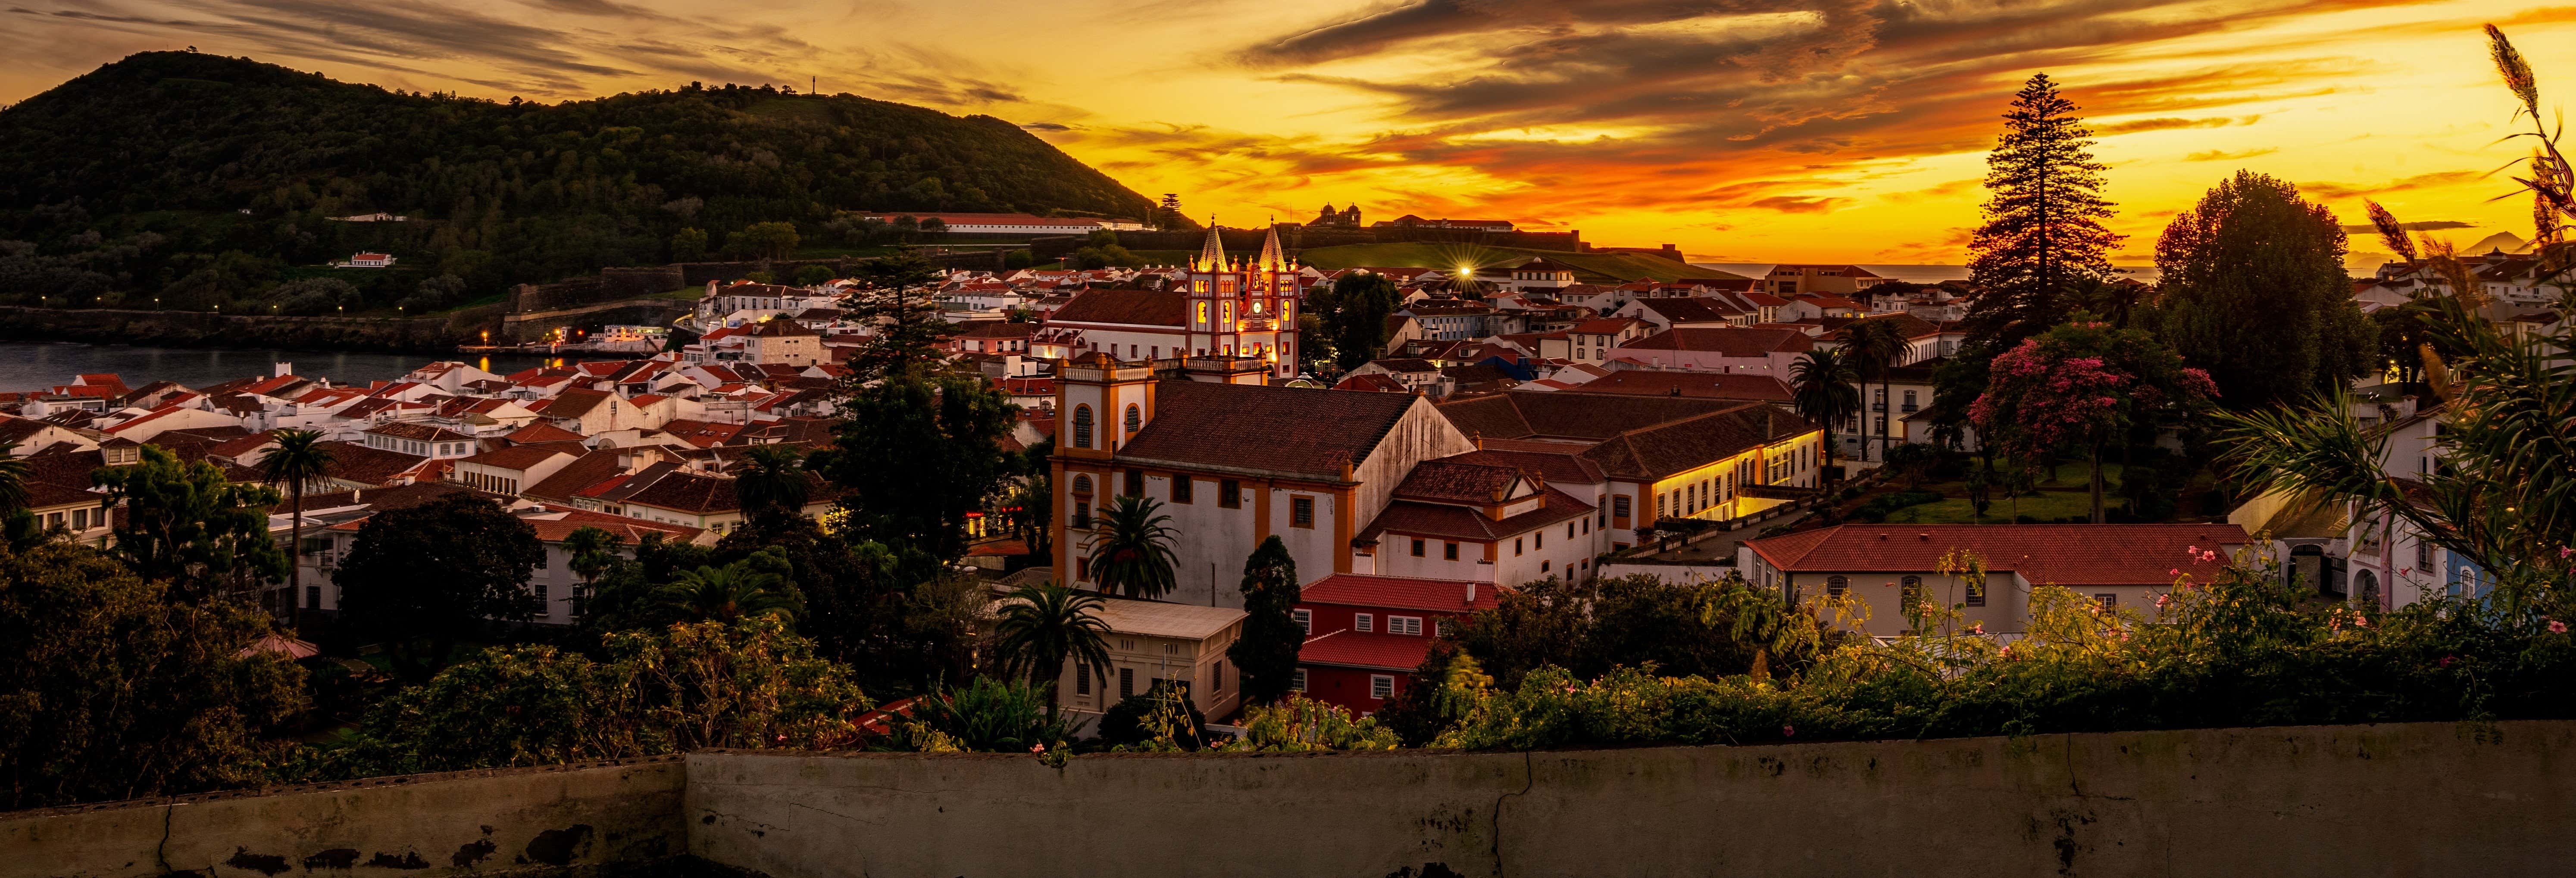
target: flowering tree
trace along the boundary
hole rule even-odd
[[[2155,427],[2216,396],[2217,390],[2203,370],[2182,367],[2179,357],[2142,331],[2117,329],[2100,322],[2080,321],[2061,325],[1998,356],[1991,363],[1988,389],[1970,406],[1970,418],[1988,443],[2025,462],[2053,453],[2084,453],[2090,465],[2091,521],[2106,521],[2101,452],[2114,441],[2125,441],[2134,431]]]

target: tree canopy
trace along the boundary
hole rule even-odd
[[[334,578],[340,585],[343,622],[382,641],[397,671],[410,680],[425,680],[446,664],[455,645],[484,631],[491,620],[528,620],[545,612],[545,605],[527,587],[534,569],[544,554],[533,528],[487,498],[458,492],[416,506],[377,513],[366,520]]]
[[[1287,697],[1292,690],[1298,655],[1307,632],[1294,621],[1293,609],[1302,596],[1294,559],[1278,536],[1272,534],[1248,558],[1240,587],[1247,615],[1242,633],[1226,653],[1240,674],[1242,693],[1249,703],[1270,704]]]
[[[2377,353],[2373,327],[2357,307],[2343,264],[2347,238],[2339,220],[2323,206],[2306,200],[2289,181],[2241,170],[2206,193],[2194,207],[2178,214],[2158,240],[2156,257],[2161,276],[2154,315],[2159,335],[2188,362],[2207,370],[2230,408],[2251,409],[2343,384],[2369,368]]]

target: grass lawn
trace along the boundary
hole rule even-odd
[[[1974,516],[1972,502],[1962,496],[1899,509],[1887,515],[1887,523],[1918,524],[1937,524],[2010,523],[2015,513],[2015,505],[2011,498],[1997,497],[1990,503],[1987,515],[1981,520]],[[2072,516],[2090,517],[2089,495],[2084,492],[2058,491],[2040,491],[2024,495],[2018,501],[2019,514],[2047,522]],[[2121,499],[2113,497],[2106,500],[2106,510],[2118,510],[2125,504]]]
[[[676,289],[652,295],[646,298],[696,301],[705,296],[705,289],[701,287],[683,287]]]
[[[1444,242],[1408,242],[1330,246],[1299,251],[1298,259],[1305,264],[1328,270],[1364,266],[1452,268],[1463,265],[1490,266],[1541,255],[1573,266],[1578,270],[1578,279],[1588,282],[1620,282],[1647,279],[1672,281],[1687,276],[1710,276],[1716,272],[1639,254],[1583,254]]]

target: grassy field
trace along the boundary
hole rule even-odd
[[[1584,254],[1437,242],[1411,242],[1333,246],[1303,250],[1297,255],[1302,262],[1325,270],[1365,266],[1452,268],[1460,265],[1493,266],[1541,255],[1576,267],[1578,279],[1590,283],[1622,282],[1645,279],[1674,280],[1684,277],[1708,277],[1718,272],[1639,254]]]
[[[1975,517],[1972,502],[1963,498],[1953,498],[1899,509],[1887,515],[1887,523],[1934,524],[2008,523],[2013,520],[2016,507],[2012,498],[1997,497],[1990,503],[1986,516],[1981,520]],[[2090,516],[2089,494],[2078,491],[2041,491],[2023,495],[2018,501],[2018,514],[2047,522],[2071,516]],[[2116,511],[2124,506],[2124,501],[2112,496],[2106,500],[2106,510]]]

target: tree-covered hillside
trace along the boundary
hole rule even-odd
[[[808,240],[831,237],[836,212],[862,209],[1055,212],[1144,218],[1152,202],[1007,122],[861,98],[703,85],[548,105],[396,92],[241,59],[185,52],[134,54],[0,112],[0,303],[75,305],[251,306],[325,313],[334,305],[445,304],[498,292],[507,283],[551,280],[609,266],[723,255],[730,234],[758,222],[791,221]],[[310,268],[362,249],[381,250],[401,258],[394,272],[330,272]],[[337,222],[325,218],[383,212],[410,217],[410,222]]]

